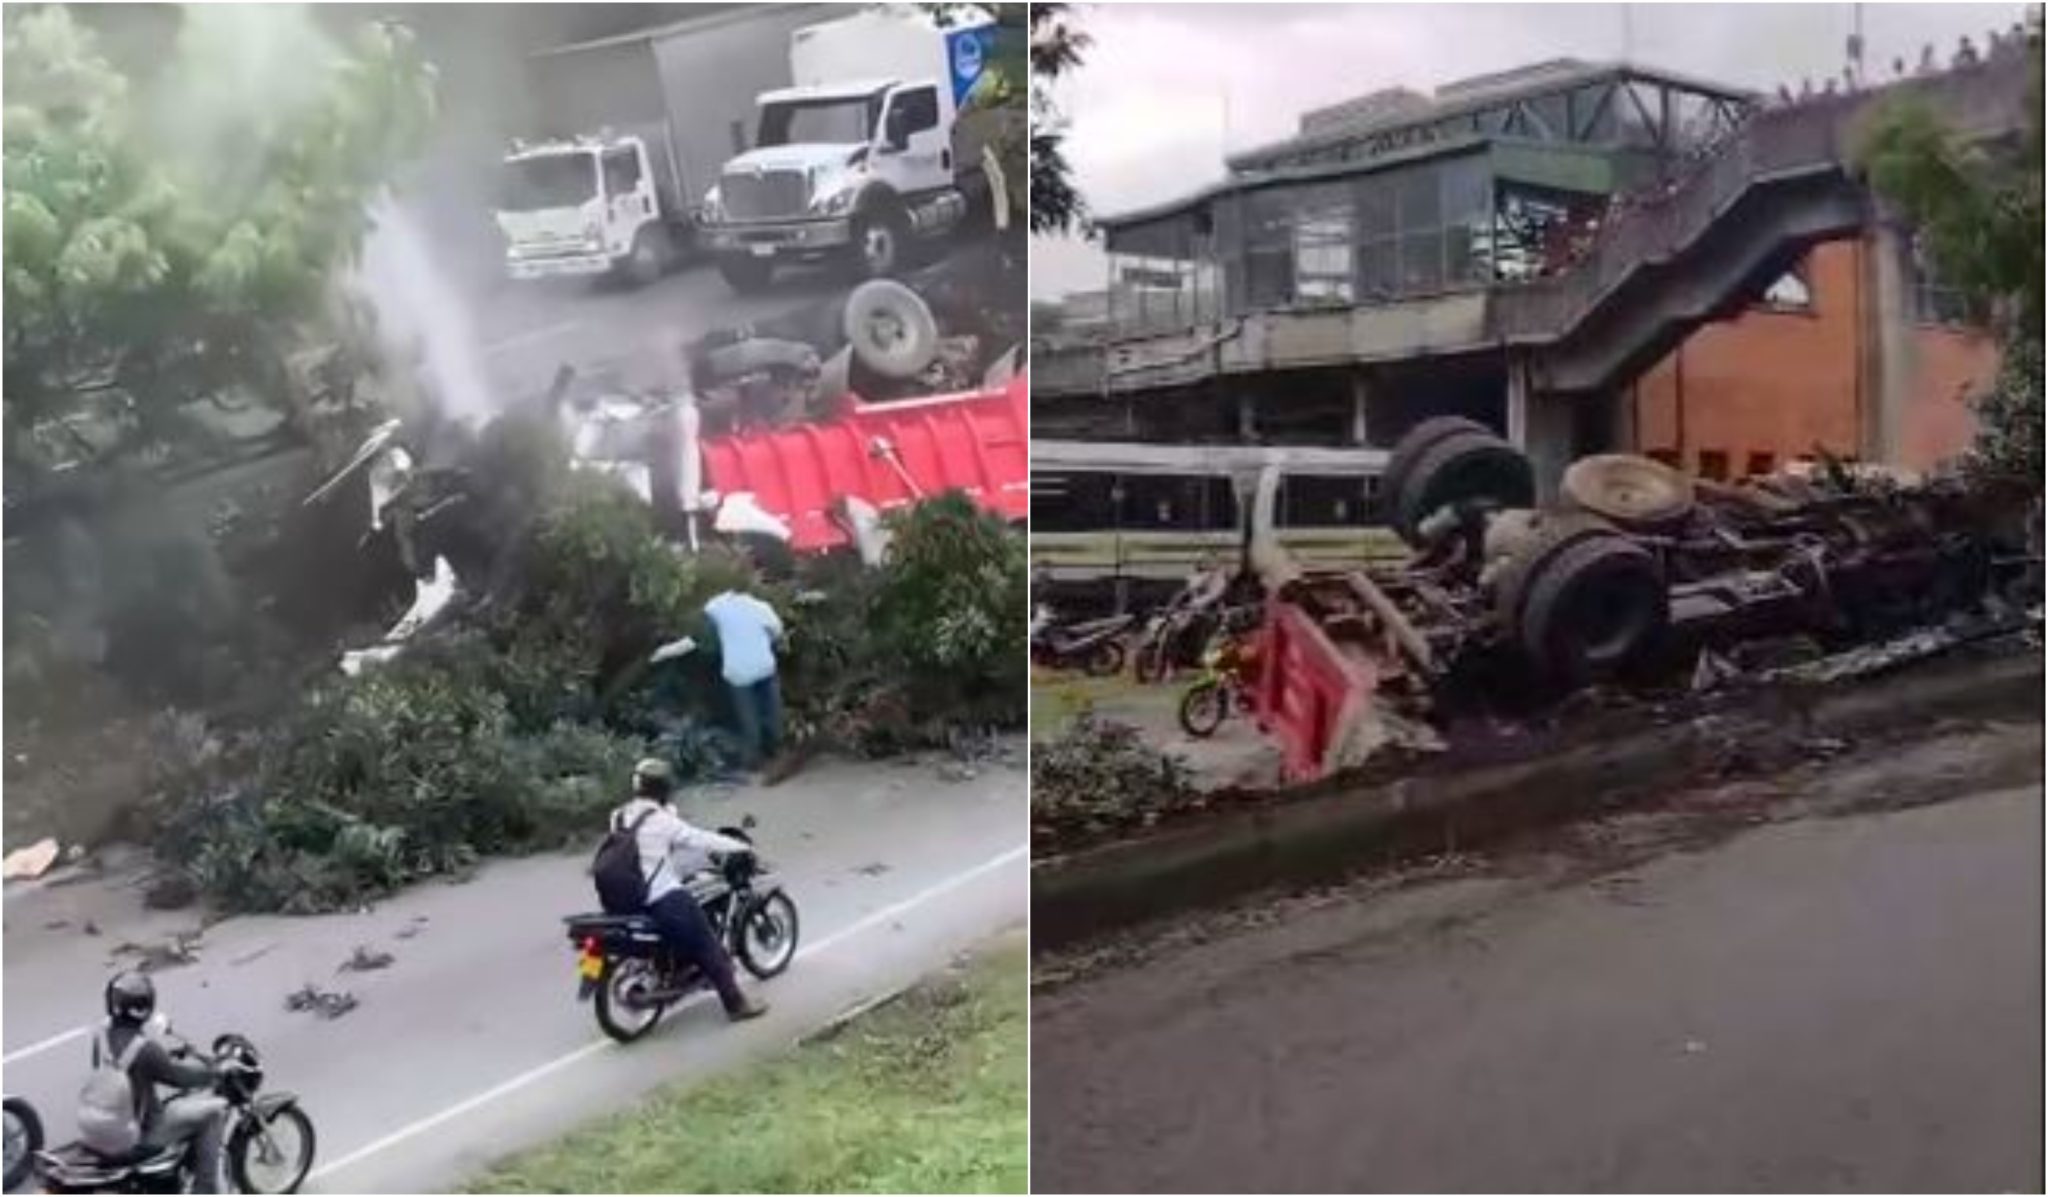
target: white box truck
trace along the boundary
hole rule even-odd
[[[695,240],[696,199],[715,182],[721,163],[743,144],[758,92],[789,84],[789,35],[832,11],[823,4],[743,4],[717,6],[681,22],[539,52],[528,61],[526,127],[541,135],[516,142],[504,157],[496,222],[505,239],[507,273],[516,280],[615,274],[645,283],[656,277]]]
[[[780,263],[837,259],[864,277],[890,276],[902,266],[913,241],[944,236],[960,224],[987,187],[980,146],[959,135],[959,113],[994,76],[987,68],[996,26],[979,11],[944,25],[917,11],[866,10],[797,30],[790,37],[789,59],[794,85],[760,93],[754,148],[727,161],[703,202],[699,240],[736,291],[765,287]]]

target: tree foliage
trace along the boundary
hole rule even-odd
[[[1086,217],[1086,206],[1071,180],[1071,168],[1064,153],[1065,122],[1051,94],[1051,85],[1063,74],[1079,66],[1090,39],[1078,26],[1067,3],[1041,3],[1030,6],[1031,133],[1030,144],[1030,228],[1033,233],[1068,233],[1080,228]]]
[[[369,204],[397,168],[419,149],[434,111],[434,75],[406,28],[366,24],[346,46],[331,45],[296,11],[242,5],[185,9],[172,60],[141,82],[119,72],[65,5],[8,9],[5,25],[5,429],[8,467],[33,473],[59,462],[103,462],[174,447],[201,435],[194,404],[286,403],[283,356],[305,327],[326,317],[335,272],[355,256],[367,233]],[[273,58],[251,76],[250,53]]]
[[[1965,292],[1990,318],[2003,350],[2000,371],[1988,390],[1975,397],[1980,432],[1975,452],[1980,464],[1994,471],[2038,481],[2043,467],[2042,356],[2044,249],[2042,78],[2040,25],[2037,12],[2029,33],[2031,82],[2025,126],[2016,142],[1987,144],[1963,139],[1923,104],[1907,98],[1887,104],[1874,115],[1858,146],[1858,157],[1873,187],[1912,223],[1938,277]]]
[[[1035,234],[1064,233],[1079,230],[1085,218],[1085,206],[1071,182],[1071,171],[1064,154],[1063,119],[1050,93],[1051,84],[1062,74],[1079,66],[1090,39],[1076,24],[1070,4],[1058,3],[972,5],[941,2],[918,5],[944,26],[975,10],[992,15],[996,28],[995,47],[986,67],[992,83],[981,95],[982,103],[1025,108],[1029,138],[1004,138],[1000,148],[1015,201],[1028,204],[1028,230]]]

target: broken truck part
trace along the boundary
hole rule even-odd
[[[1264,670],[1254,697],[1259,724],[1281,747],[1287,777],[1308,780],[1356,764],[1402,724],[1529,709],[1586,686],[1611,683],[1658,686],[1745,642],[1801,635],[1835,650],[1860,645],[1988,605],[2012,612],[2038,603],[2039,555],[2022,526],[2026,499],[1951,477],[1917,483],[1824,462],[1816,477],[1773,476],[1727,485],[1699,482],[1650,459],[1608,454],[1582,459],[1567,469],[1557,505],[1534,511],[1530,466],[1509,443],[1467,420],[1434,418],[1418,425],[1393,451],[1381,489],[1385,514],[1414,552],[1399,566],[1306,571],[1282,548],[1272,528],[1274,469],[1262,473],[1249,527],[1248,563],[1266,583]]]

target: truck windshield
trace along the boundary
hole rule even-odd
[[[587,152],[573,152],[509,160],[504,165],[502,204],[506,211],[528,211],[579,206],[597,194],[595,156]]]
[[[867,144],[880,111],[883,95],[797,103],[777,103],[766,106],[762,112],[758,145],[763,147],[796,144]]]

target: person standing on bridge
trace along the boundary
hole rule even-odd
[[[751,594],[728,589],[706,603],[704,610],[719,639],[722,675],[730,690],[748,768],[760,769],[780,748],[782,717],[775,645],[784,635],[784,624],[772,606]]]

